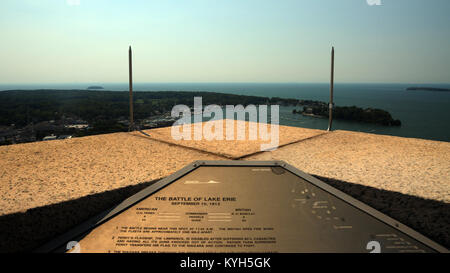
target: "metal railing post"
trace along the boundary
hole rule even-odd
[[[333,120],[332,112],[334,104],[333,103],[333,97],[334,79],[334,47],[332,47],[331,56],[331,70],[330,89],[330,94],[329,113],[329,123],[327,131],[331,131],[332,129],[332,118]]]

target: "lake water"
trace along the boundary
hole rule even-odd
[[[406,87],[419,86],[450,88],[450,84],[336,84],[335,85],[334,99],[337,106],[353,106],[379,108],[389,111],[394,119],[399,119],[403,122],[401,127],[386,127],[376,125],[333,120],[333,129],[348,130],[390,135],[446,141],[450,141],[450,92],[412,91],[406,91]],[[327,102],[329,101],[329,84],[303,83],[137,83],[133,86],[135,91],[209,91],[236,94],[317,100]],[[298,114],[292,114],[293,107],[280,107],[280,124],[307,128],[322,129],[327,129],[328,119],[306,117]],[[0,90],[49,88],[50,89],[85,89],[91,85],[102,85],[106,90],[121,91],[129,90],[127,83],[120,84],[116,83],[98,83],[84,84],[44,84],[22,85],[0,85]]]

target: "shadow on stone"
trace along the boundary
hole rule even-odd
[[[74,200],[31,209],[24,212],[0,216],[0,252],[30,252],[54,238],[66,232],[75,226],[111,208],[120,203],[127,198],[152,184],[157,181],[151,181],[110,191],[87,196]]]
[[[0,216],[0,252],[30,252],[81,223],[113,207],[132,195],[157,181],[151,181],[110,191],[92,195],[61,203],[31,209],[23,213],[16,213],[8,215]],[[319,179],[349,195],[412,228],[447,248],[450,246],[450,236],[449,232],[450,220],[450,204],[433,200],[429,200],[417,197],[337,180],[316,176]]]

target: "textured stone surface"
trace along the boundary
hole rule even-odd
[[[238,134],[238,130],[244,132],[245,136],[244,140],[225,140],[226,124],[225,120],[206,122],[202,125],[207,125],[212,127],[217,126],[222,126],[223,130],[224,140],[194,140],[194,125],[191,125],[191,140],[173,140],[171,133],[171,128],[169,127],[147,130],[146,132],[150,134],[152,138],[162,141],[213,153],[219,155],[224,156],[230,159],[238,159],[241,157],[261,151],[261,144],[270,144],[270,141],[264,141],[257,135],[256,140],[250,140],[249,135],[249,130],[250,126],[257,126],[257,123],[240,121],[232,121],[234,126],[235,138]],[[280,146],[304,140],[318,135],[328,133],[325,131],[319,130],[285,126],[277,126],[279,133],[279,146]],[[267,126],[269,134],[270,136],[270,126]],[[238,129],[238,126],[243,126],[241,130]]]
[[[312,174],[386,190],[450,203],[450,143],[435,141],[370,134],[345,131],[335,131],[330,133],[281,148],[271,152],[266,152],[244,158],[248,160],[283,160],[303,171]]]
[[[330,184],[446,246],[450,246],[449,218],[450,192],[450,143],[343,131],[326,132],[317,130],[280,126],[280,148],[270,152],[259,152],[261,141],[238,140],[234,141],[174,141],[170,136],[170,127],[145,131],[152,137],[136,132],[101,135],[79,138],[5,146],[0,146],[0,252],[29,251],[79,223],[112,206],[156,180],[169,175],[195,160],[220,160],[242,158],[249,160],[283,160],[303,171],[315,175]]]
[[[86,196],[158,179],[166,176],[197,160],[221,160],[221,157],[155,141],[137,133],[115,133],[79,138],[4,146],[0,146],[0,215],[24,211],[34,208],[62,202]]]

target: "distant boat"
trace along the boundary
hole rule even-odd
[[[90,86],[86,89],[91,90],[101,90],[105,88],[101,86],[100,86]]]

